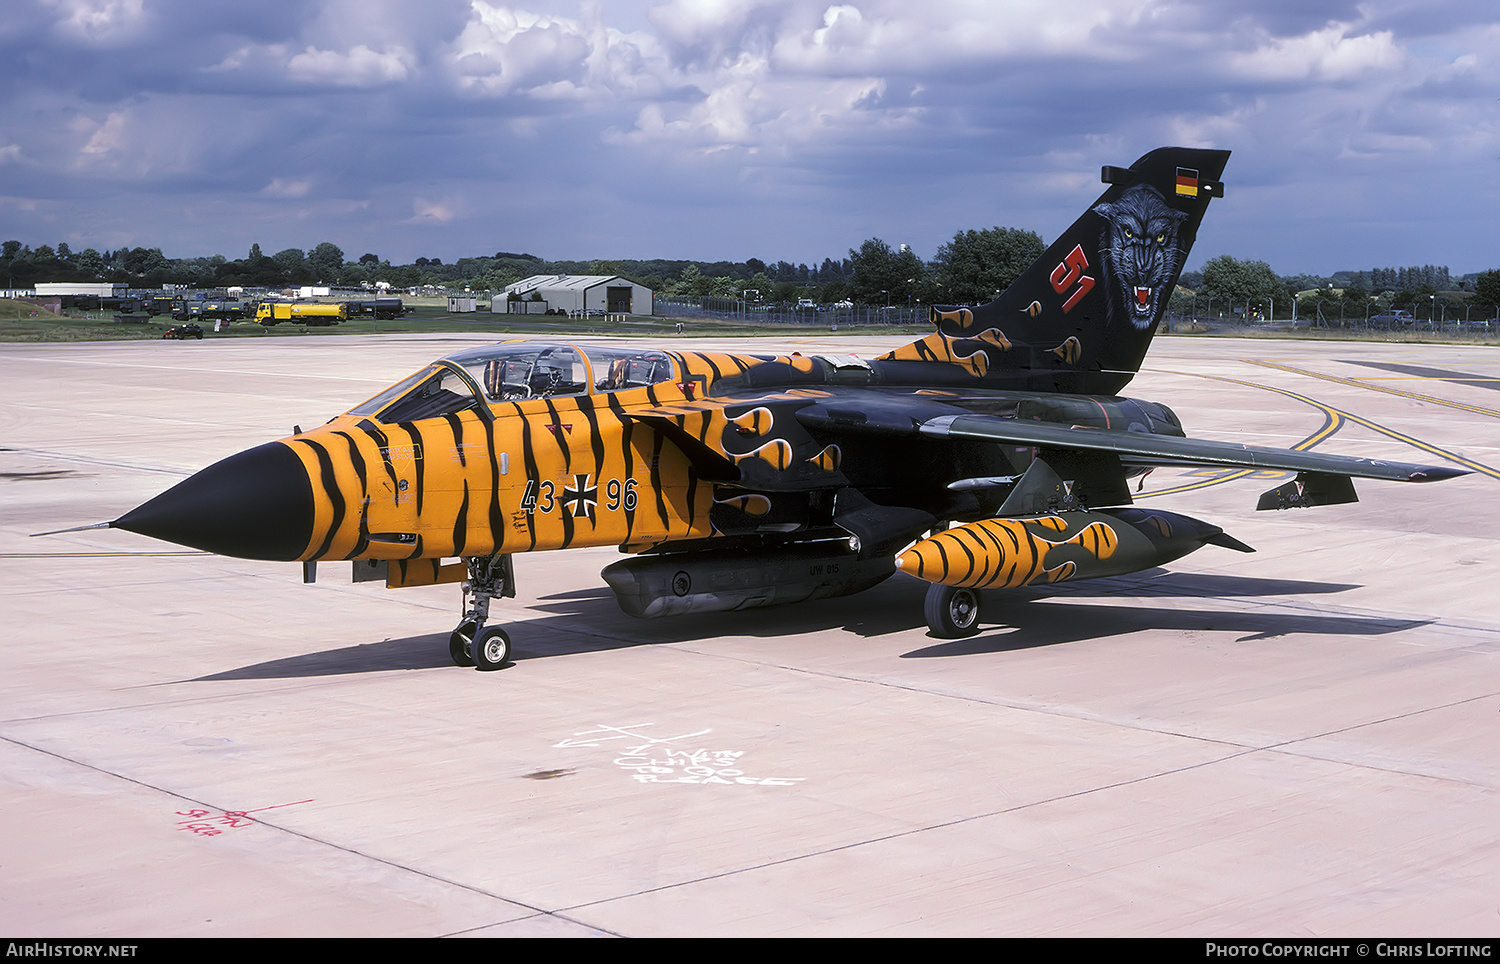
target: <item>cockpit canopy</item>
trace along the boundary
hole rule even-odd
[[[467,409],[529,399],[604,393],[669,381],[675,376],[672,358],[664,351],[589,346],[586,350],[574,345],[516,342],[460,351],[439,360],[351,410],[348,415],[375,417],[384,422],[406,422],[456,413]]]

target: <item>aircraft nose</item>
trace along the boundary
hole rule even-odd
[[[217,462],[115,520],[110,526],[213,553],[244,558],[284,561],[298,560],[307,549],[313,526],[313,490],[306,469],[290,447],[279,442],[261,445]]]

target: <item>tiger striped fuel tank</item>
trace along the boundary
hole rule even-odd
[[[964,588],[1008,588],[1130,573],[1157,566],[1181,557],[1212,541],[1225,539],[1221,529],[1198,520],[1168,512],[1127,508],[1096,511],[1069,511],[1034,517],[986,519],[946,530],[917,543],[896,558],[897,569],[929,582]]]

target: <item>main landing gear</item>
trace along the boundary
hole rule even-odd
[[[515,597],[511,554],[497,554],[489,557],[469,557],[465,559],[468,567],[468,580],[464,585],[466,605],[462,620],[449,637],[450,657],[456,665],[486,671],[499,670],[511,657],[511,640],[499,626],[486,627],[491,599]]]
[[[955,639],[971,636],[979,632],[980,600],[978,592],[973,589],[948,586],[934,583],[930,586],[925,597],[924,613],[932,635],[940,638]]]

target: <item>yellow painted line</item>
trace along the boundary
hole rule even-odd
[[[1226,378],[1222,375],[1204,375],[1198,372],[1169,372],[1173,375],[1191,375],[1251,388],[1260,388],[1295,399],[1322,411],[1326,419],[1323,427],[1292,447],[1294,451],[1306,451],[1333,435],[1347,420],[1366,427],[1380,434],[1424,451],[1491,478],[1500,478],[1500,472],[1484,464],[1412,437],[1406,434],[1334,407],[1301,394],[1271,385],[1261,385],[1236,378]],[[1136,497],[1144,499],[1159,495],[1171,495],[1237,480],[1254,474],[1254,469],[1237,469],[1221,478],[1212,478],[1183,486],[1140,493]],[[1373,388],[1377,391],[1387,391],[1416,399],[1430,400],[1442,404],[1444,399],[1430,399],[1426,396],[1381,388],[1352,381],[1348,383],[1363,388]],[[1259,361],[1251,361],[1251,363],[1300,373],[1318,378],[1326,378],[1314,372],[1299,372],[1291,367]],[[1347,381],[1333,376],[1325,376],[1331,381]],[[1500,417],[1500,412],[1493,413]]]
[[[1164,495],[1169,495],[1196,490],[1219,484],[1244,478],[1252,474],[1255,470],[1233,470],[1224,475],[1211,479],[1207,479],[1170,488],[1136,493],[1135,498],[1141,499]]]
[[[1216,376],[1203,376],[1246,386],[1260,388],[1288,396],[1328,412],[1336,412],[1342,417],[1379,433],[1493,478],[1500,479],[1500,471],[1402,433],[1385,427],[1362,417],[1338,410],[1310,398],[1288,390]],[[1425,396],[1411,395],[1401,392],[1391,392],[1413,398],[1429,400],[1444,404],[1442,399],[1429,399]],[[1359,386],[1374,388],[1376,386]]]
[[[1393,439],[1401,441],[1482,474],[1495,478],[1500,480],[1500,471],[1485,465],[1432,445],[1351,414],[1346,417],[1355,422]]]
[[[1500,418],[1500,411],[1493,409],[1453,401],[1433,396],[1401,390],[1360,380],[1325,374],[1265,360],[1248,360],[1251,364],[1350,386],[1384,393],[1496,418]],[[1475,380],[1492,381],[1495,379],[1476,379]]]
[[[1211,486],[1252,476],[1265,470],[1259,469],[1230,470],[1217,477],[1146,493],[1140,493],[1138,497],[1145,498],[1197,490]],[[1343,413],[1325,406],[1318,405],[1325,413],[1325,423],[1318,431],[1291,446],[1292,451],[1308,451],[1337,431],[1343,423]]]

